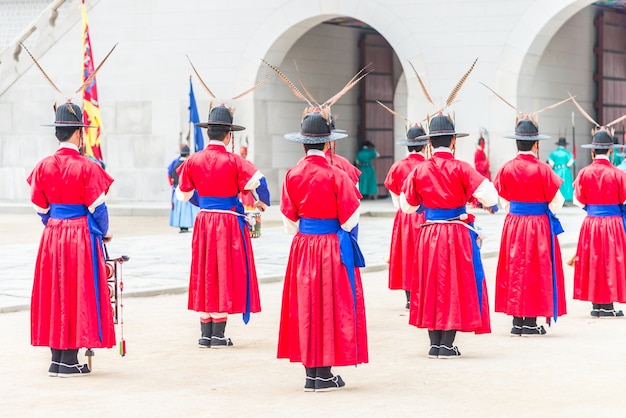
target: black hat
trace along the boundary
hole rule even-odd
[[[212,126],[221,127],[225,127],[232,131],[240,131],[245,129],[245,127],[238,125],[234,125],[233,122],[232,109],[228,108],[223,104],[219,106],[214,107],[209,111],[208,121],[205,123],[197,123],[194,125],[199,127],[206,128]]]
[[[426,135],[425,130],[417,123],[412,126],[408,130],[406,135],[406,139],[400,140],[395,143],[399,145],[414,146],[428,145],[428,139],[420,140],[415,139]]]
[[[526,116],[517,122],[515,130],[515,134],[511,136],[505,136],[505,138],[520,140],[534,141],[541,140],[549,139],[551,137],[546,135],[542,135],[538,133],[538,127],[535,121],[528,116]]]
[[[180,149],[180,155],[183,156],[187,156],[191,153],[190,152],[189,146],[185,145],[182,145]]]
[[[301,131],[292,133],[284,134],[285,138],[293,142],[308,144],[316,144],[334,141],[347,137],[348,135],[330,130],[331,126],[329,122],[322,114],[319,108],[315,108],[312,112],[306,114],[301,124]],[[332,120],[332,116],[327,119]]]
[[[429,134],[420,136],[416,138],[418,140],[441,136],[449,136],[464,137],[470,135],[467,133],[457,133],[455,130],[455,126],[453,121],[450,117],[441,113],[431,119],[429,125]]]
[[[93,127],[95,126],[90,126],[83,123],[83,116],[81,108],[77,105],[69,102],[56,107],[55,116],[55,122],[52,124],[42,125],[44,126],[67,127]]]
[[[580,146],[584,148],[599,149],[603,149],[622,148],[618,145],[615,145],[612,137],[608,131],[604,127],[600,127],[602,128],[596,130],[593,135],[592,140],[590,144],[584,144]]]
[[[566,138],[562,137],[561,136],[555,144],[559,146],[565,146],[569,145],[569,142],[567,142]]]

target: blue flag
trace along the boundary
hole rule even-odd
[[[200,122],[197,106],[190,77],[190,90],[189,95],[190,99],[189,112],[189,122],[194,124],[194,146],[194,153],[204,149],[204,142],[203,138],[202,129],[195,124]]]

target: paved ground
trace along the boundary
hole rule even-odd
[[[191,234],[180,234],[168,226],[164,211],[157,207],[133,211],[146,216],[129,216],[126,208],[111,207],[113,242],[108,245],[112,256],[127,254],[132,258],[125,266],[124,335],[129,353],[123,358],[114,350],[96,350],[93,376],[75,379],[48,378],[49,350],[30,346],[28,301],[33,265],[41,227],[34,214],[17,209],[0,212],[0,310],[0,344],[4,360],[0,373],[0,416],[112,416],[132,417],[211,416],[230,417],[249,416],[342,416],[585,417],[593,415],[621,415],[626,405],[620,384],[626,360],[622,352],[626,341],[626,320],[591,320],[588,304],[571,300],[573,268],[565,266],[568,313],[550,328],[546,336],[535,338],[509,337],[510,318],[492,312],[492,333],[487,335],[459,334],[456,341],[463,355],[459,360],[429,360],[427,332],[408,325],[402,292],[387,290],[386,258],[392,221],[389,202],[364,202],[363,212],[378,216],[362,217],[360,240],[368,265],[363,276],[368,325],[370,362],[356,367],[336,368],[348,384],[344,390],[332,393],[303,393],[304,373],[301,365],[275,359],[282,285],[281,278],[291,238],[283,233],[276,208],[264,215],[262,237],[253,241],[260,276],[263,311],[244,326],[239,315],[230,318],[226,332],[236,344],[232,349],[198,349],[199,325],[196,314],[186,310],[186,288]],[[496,258],[503,215],[479,214],[477,222],[490,236],[482,249],[490,294],[493,300]],[[567,207],[560,216],[567,232],[560,236],[565,259],[572,255],[583,211]]]

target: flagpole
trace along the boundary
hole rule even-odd
[[[572,143],[573,147],[574,165],[574,178],[576,178],[577,172],[577,153],[576,149],[575,132],[575,114],[576,113],[572,112]]]

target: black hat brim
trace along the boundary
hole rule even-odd
[[[416,140],[429,139],[434,137],[447,136],[454,136],[459,138],[469,136],[469,133],[463,133],[451,132],[453,133],[447,132],[443,132],[439,133],[429,134],[421,136],[415,138]]]
[[[45,124],[40,126],[51,127],[77,127],[90,128],[96,128],[97,126],[88,125],[75,123],[55,123],[51,124]]]
[[[528,136],[518,135],[504,136],[504,138],[519,140],[534,141],[550,139],[551,137],[546,135],[536,134],[538,135]]]
[[[582,148],[591,149],[619,149],[624,147],[621,145],[609,144],[605,145],[593,144],[585,144],[581,145]]]
[[[421,146],[426,145],[430,142],[427,140],[421,140],[417,141],[415,140],[411,140],[403,139],[405,140],[400,140],[396,142],[397,145],[412,146]]]
[[[200,123],[197,123],[194,125],[203,128],[207,128],[211,126],[219,127],[223,127],[227,128],[231,131],[238,131],[245,130],[246,128],[242,126],[233,124],[222,123],[212,122],[204,122]]]
[[[305,136],[300,132],[296,132],[285,134],[284,137],[290,141],[298,143],[309,144],[316,144],[334,141],[348,137],[347,133],[345,134],[332,131],[329,135],[319,136]]]

